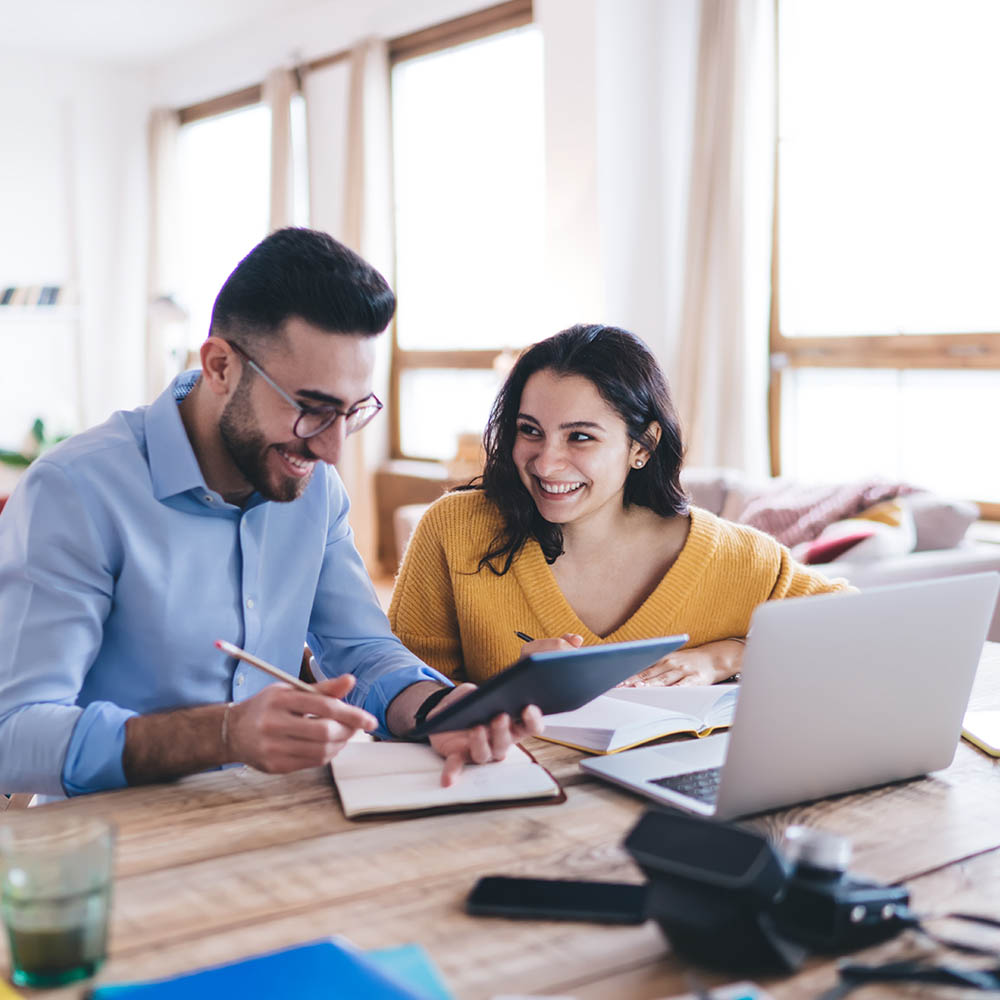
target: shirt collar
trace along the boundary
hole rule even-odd
[[[196,370],[179,374],[146,410],[145,428],[148,459],[154,494],[158,501],[193,489],[207,491],[203,475],[180,416],[178,404],[192,389],[200,377],[200,371]]]

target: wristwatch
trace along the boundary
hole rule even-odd
[[[440,687],[431,693],[420,705],[415,712],[414,721],[414,728],[421,726],[426,720],[429,713],[445,696],[455,689],[451,687]]]

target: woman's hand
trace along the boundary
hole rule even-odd
[[[668,655],[622,683],[622,687],[686,685],[709,685],[728,679],[740,671],[743,653],[743,642],[739,639],[726,639],[707,643],[701,646],[688,649],[682,649]]]
[[[555,638],[537,639],[524,643],[521,650],[521,659],[531,654],[548,651],[564,651],[582,646],[583,642],[583,636],[573,633],[564,633],[561,637]]]

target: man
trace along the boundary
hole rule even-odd
[[[46,453],[25,473],[0,521],[0,790],[62,796],[163,780],[238,761],[272,773],[326,764],[359,729],[404,736],[431,709],[467,694],[409,653],[390,631],[353,542],[347,519],[348,499],[334,468],[346,434],[359,430],[382,408],[371,390],[375,336],[384,331],[396,306],[393,294],[379,273],[325,233],[288,228],[270,235],[239,264],[220,291],[201,353],[202,371],[181,374],[151,406],[122,412]],[[450,784],[464,762],[502,758],[513,740],[541,726],[537,710],[528,710],[521,726],[500,715],[487,727],[432,737],[432,744],[446,758],[442,781]],[[286,668],[298,664],[306,636],[323,677],[312,693],[300,692],[214,649],[219,637]]]

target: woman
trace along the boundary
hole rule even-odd
[[[663,374],[643,341],[622,329],[595,325],[573,327],[530,347],[517,361],[495,401],[485,434],[486,460],[481,482],[441,498],[424,514],[406,550],[388,613],[393,630],[416,655],[455,680],[481,683],[527,652],[687,632],[689,644],[631,679],[633,684],[708,684],[732,678],[740,669],[743,641],[753,609],[763,601],[846,589],[796,563],[786,549],[769,536],[690,506],[679,482],[683,451],[678,423]],[[539,638],[522,646],[518,632]]]

